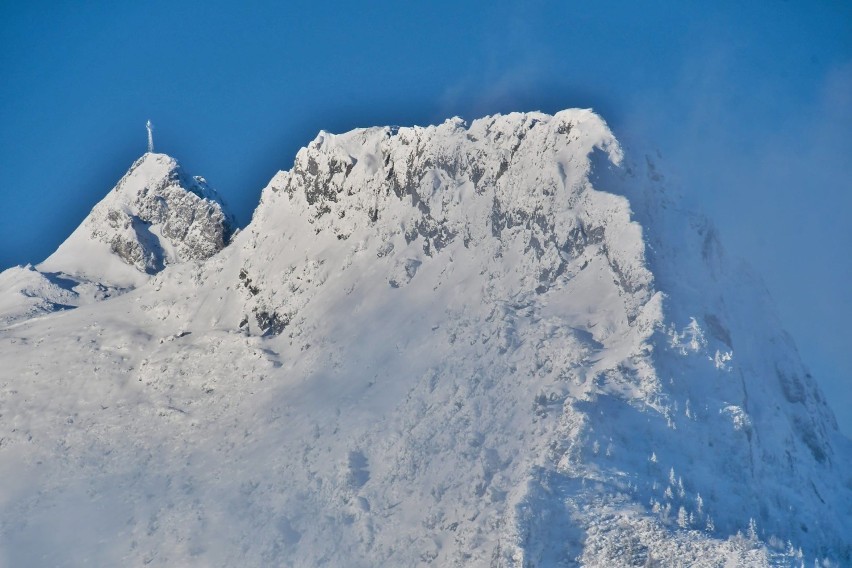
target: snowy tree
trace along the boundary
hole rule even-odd
[[[795,557],[796,552],[794,547],[791,541],[789,539],[786,543],[786,545],[785,554],[790,557]]]
[[[686,511],[683,506],[680,506],[678,511],[677,522],[679,527],[684,529],[689,526],[689,522],[688,517]]]
[[[756,542],[759,540],[758,535],[757,524],[754,518],[750,518],[747,532],[747,536],[748,540],[752,542]]]
[[[692,316],[689,323],[684,332],[685,338],[688,338],[688,347],[691,351],[696,352],[703,347],[706,343],[703,332],[698,324],[697,320]]]

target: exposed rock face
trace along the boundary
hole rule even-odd
[[[376,257],[397,260],[390,280],[398,287],[412,278],[423,258],[433,258],[454,242],[488,260],[489,279],[514,271],[520,279],[512,293],[547,291],[578,259],[600,257],[611,275],[627,293],[622,294],[628,319],[634,319],[652,295],[653,276],[645,266],[640,226],[630,221],[630,207],[624,197],[592,190],[588,178],[591,166],[588,156],[597,151],[616,164],[621,160],[621,148],[604,123],[590,111],[571,111],[552,117],[538,113],[491,117],[475,121],[469,127],[458,118],[427,128],[371,128],[338,135],[323,133],[298,155],[292,171],[279,173],[267,187],[249,230],[252,236],[250,265],[269,253],[268,262],[282,253],[270,244],[280,238],[281,227],[293,223],[283,215],[305,217],[310,225],[306,230],[345,241],[368,232],[381,240]],[[279,275],[264,269],[263,274],[246,273],[253,281],[254,313],[267,314],[280,311],[262,291],[276,288]],[[517,248],[512,267],[500,260],[504,253]],[[398,258],[403,248],[411,258]],[[295,299],[288,297],[289,310]]]
[[[95,207],[83,225],[92,238],[109,245],[110,249],[125,262],[140,271],[150,274],[158,273],[165,265],[190,260],[205,260],[223,248],[234,230],[233,221],[228,218],[218,197],[202,178],[193,178],[184,173],[175,160],[167,155],[148,153],[134,163],[112,192]]]

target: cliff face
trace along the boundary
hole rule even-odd
[[[264,191],[243,251],[245,273],[259,292],[250,310],[266,313],[277,308],[263,290],[276,294],[279,263],[288,253],[278,245],[283,241],[338,241],[337,249],[358,248],[368,239],[376,249],[377,266],[383,268],[393,261],[387,278],[390,285],[403,286],[423,262],[437,257],[448,259],[447,249],[469,250],[474,262],[492,272],[483,282],[502,280],[512,288],[507,293],[546,292],[579,259],[599,256],[624,293],[626,317],[634,318],[651,296],[652,275],[644,266],[641,228],[630,220],[630,206],[623,197],[592,190],[588,181],[590,153],[597,148],[616,162],[621,158],[619,146],[600,118],[587,111],[574,111],[551,117],[542,114],[516,115],[477,120],[468,128],[457,118],[437,127],[359,130],[340,136],[323,133],[298,155],[292,171],[279,173]],[[503,260],[504,252],[513,254],[511,261]],[[292,311],[292,306],[281,306],[283,312]],[[258,331],[268,330],[258,323]]]
[[[165,565],[487,565],[789,565],[818,558],[850,560],[850,442],[838,434],[825,401],[774,318],[768,297],[757,279],[725,257],[709,222],[682,209],[651,162],[627,159],[602,119],[589,111],[571,110],[555,114],[513,114],[423,128],[373,128],[337,135],[322,133],[265,189],[252,221],[222,252],[209,258],[204,244],[174,255],[208,260],[178,263],[121,297],[3,330],[0,351],[9,371],[0,419],[3,478],[22,480],[0,490],[3,546],[12,564],[24,564],[36,554]],[[165,243],[175,219],[217,219],[217,215],[171,213],[114,198],[98,215],[104,243],[138,243],[115,253],[141,274],[148,266],[142,240],[108,219],[114,209],[159,229],[149,231]],[[64,522],[81,514],[96,521],[82,538],[63,538]],[[179,235],[202,234],[204,243],[221,243],[208,222]]]

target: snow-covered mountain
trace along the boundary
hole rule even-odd
[[[252,222],[228,244],[226,216],[207,193],[189,190],[155,212],[131,199],[105,200],[91,215],[102,230],[80,233],[145,278],[124,294],[39,318],[20,319],[0,330],[0,559],[9,565],[358,566],[698,566],[852,564],[852,444],[837,431],[831,412],[777,320],[759,279],[723,253],[710,222],[683,209],[649,159],[626,156],[602,119],[588,110],[568,110],[555,114],[513,114],[429,127],[360,129],[339,136],[323,132],[266,186]],[[98,281],[80,247],[65,245],[42,266],[3,272],[0,283],[30,272],[51,279],[54,271]],[[143,198],[170,158],[148,154],[121,183]],[[180,214],[185,199],[208,213]],[[111,224],[114,209],[128,215]]]
[[[40,265],[13,268],[0,274],[0,323],[10,323],[17,320],[97,301],[139,286],[168,265],[181,262],[206,260],[224,247],[234,231],[234,221],[224,210],[218,194],[202,178],[188,176],[172,157],[161,154],[147,153],[134,163],[126,174],[57,250]]]

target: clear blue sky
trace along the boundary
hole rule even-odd
[[[602,113],[621,139],[659,147],[674,182],[716,222],[728,251],[748,259],[766,279],[783,321],[832,402],[844,430],[852,435],[852,92],[852,3],[843,1],[665,2],[606,1],[516,2],[187,2],[154,0],[143,2],[3,2],[0,12],[0,267],[43,260],[65,238],[145,148],[145,119],[154,121],[156,148],[177,157],[191,173],[204,176],[223,194],[242,223],[247,223],[262,188],[278,169],[289,169],[296,151],[320,130],[341,131],[367,125],[432,123],[456,114],[468,119],[495,112],[591,107]]]

